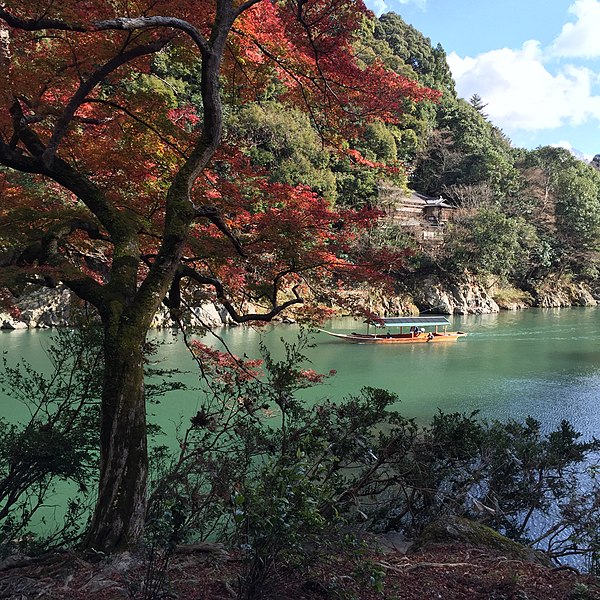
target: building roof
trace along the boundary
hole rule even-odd
[[[446,200],[440,196],[439,198],[431,197],[414,191],[410,191],[409,195],[402,198],[403,205],[412,205],[416,207],[423,208],[430,206],[453,209],[455,207],[450,204],[448,204]]]
[[[403,317],[393,317],[383,318],[377,322],[371,322],[369,323],[377,326],[390,327],[433,326],[445,326],[450,324],[449,320],[446,317],[438,315],[432,315],[424,317],[419,316]]]
[[[441,197],[438,199],[434,199],[431,201],[427,201],[426,206],[434,206],[443,208],[447,208],[454,209],[455,207],[449,204]]]

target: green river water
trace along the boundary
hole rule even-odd
[[[457,341],[443,344],[387,345],[354,345],[317,332],[314,336],[315,346],[307,352],[312,363],[310,367],[323,374],[334,368],[338,374],[323,385],[302,392],[307,402],[316,402],[325,397],[340,398],[365,386],[379,387],[394,391],[399,397],[398,410],[424,424],[439,409],[446,412],[479,410],[482,418],[523,419],[530,415],[541,421],[545,430],[555,426],[563,419],[568,419],[587,438],[600,435],[600,309],[590,308],[531,310],[478,316],[452,317],[452,328],[467,331],[469,335]],[[259,343],[262,338],[275,357],[282,355],[281,337],[290,342],[297,338],[298,327],[294,325],[276,325],[256,330],[245,327],[216,330],[232,353],[259,358]],[[189,417],[197,413],[200,402],[197,391],[172,392],[158,404],[149,406],[149,420],[160,424],[165,433],[156,440],[162,444],[177,446],[176,429],[189,423]],[[9,363],[15,363],[23,357],[39,370],[47,370],[49,366],[45,350],[53,333],[48,330],[0,332],[0,348],[8,353]],[[161,367],[176,367],[187,372],[182,379],[192,386],[198,383],[197,371],[181,340],[175,341],[170,331],[151,334],[165,343],[160,349]],[[17,423],[27,417],[27,408],[8,397],[0,395],[0,416]],[[365,331],[364,325],[351,319],[335,319],[325,325],[328,329],[340,332]],[[62,514],[65,489],[60,485],[46,516],[50,524]],[[217,337],[207,337],[202,341],[224,349]],[[33,523],[34,530],[45,530],[47,525]]]
[[[479,410],[483,417],[503,419],[510,418],[522,419],[531,414],[549,428],[566,418],[586,435],[600,434],[600,309],[570,309],[534,310],[452,318],[452,328],[467,331],[470,335],[455,342],[443,344],[387,345],[355,345],[318,333],[314,336],[315,346],[308,353],[313,368],[319,372],[338,371],[326,384],[305,392],[307,401],[317,401],[323,397],[338,398],[366,386],[379,387],[395,392],[399,397],[398,410],[425,423],[438,409],[446,412]],[[260,335],[275,355],[281,352],[280,337],[292,341],[297,334],[296,326],[279,326],[258,332],[244,327],[222,331],[223,338],[233,353],[257,357]],[[327,324],[328,329],[341,332],[363,331],[365,326],[350,319],[336,319]],[[157,417],[164,411],[172,415],[187,409],[182,397],[164,401],[170,408],[158,407]],[[181,365],[184,358],[178,345],[164,348],[169,363]]]
[[[307,401],[313,402],[325,397],[338,398],[367,386],[385,388],[398,394],[400,401],[398,408],[404,414],[424,422],[439,409],[445,412],[479,410],[482,417],[522,419],[531,414],[549,428],[563,420],[568,419],[587,436],[600,433],[600,309],[590,308],[567,309],[536,309],[479,316],[451,317],[453,329],[467,331],[470,335],[455,342],[443,344],[387,345],[355,345],[318,333],[314,337],[315,347],[307,352],[316,372],[337,371],[337,375],[325,384],[304,392]],[[281,337],[292,342],[299,331],[295,325],[278,325],[256,330],[245,327],[216,330],[234,354],[258,357],[258,345],[261,337],[276,357],[282,353]],[[0,333],[0,347],[8,352],[10,363],[24,357],[36,368],[47,369],[45,350],[51,331],[13,331]],[[196,392],[175,392],[164,398],[160,405],[151,407],[151,419],[159,422],[168,432],[197,411],[199,400]],[[190,385],[196,381],[194,366],[181,342],[164,344],[160,352],[165,365],[191,371],[183,377]],[[0,397],[0,415],[14,421],[20,420],[27,412],[8,397]],[[328,329],[340,332],[364,331],[364,325],[350,319],[335,319],[325,325]],[[167,342],[173,342],[172,333],[164,332],[153,335]],[[221,343],[213,336],[203,340],[222,349]]]

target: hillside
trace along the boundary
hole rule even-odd
[[[486,117],[484,100],[476,95],[467,101],[457,97],[444,50],[392,12],[364,23],[355,44],[365,66],[382,60],[388,68],[441,92],[439,102],[405,102],[403,115],[394,122],[367,124],[359,137],[347,139],[348,146],[382,168],[378,172],[340,156],[320,144],[318,133],[307,119],[269,103],[245,109],[231,119],[232,134],[240,134],[250,158],[270,170],[272,181],[309,184],[337,207],[376,207],[388,212],[408,188],[431,197],[442,197],[456,208],[454,217],[443,232],[444,243],[431,246],[411,237],[407,231],[385,225],[376,228],[372,235],[380,246],[392,250],[411,247],[413,254],[398,280],[410,273],[416,280],[435,273],[446,280],[462,280],[468,273],[481,282],[493,280],[497,288],[505,288],[534,305],[562,305],[578,301],[548,299],[547,289],[565,289],[564,298],[569,298],[568,286],[581,285],[597,296],[600,237],[600,171],[561,148],[542,147],[531,150],[513,147],[509,139]]]

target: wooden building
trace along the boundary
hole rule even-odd
[[[393,203],[388,203],[389,208],[387,212],[394,222],[403,227],[412,229],[416,237],[421,240],[440,241],[443,237],[443,229],[445,225],[452,217],[455,208],[441,197],[436,198],[412,191],[407,194],[395,194]]]

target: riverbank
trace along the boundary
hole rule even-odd
[[[347,305],[360,305],[368,307],[370,311],[381,316],[408,315],[423,313],[434,313],[452,315],[487,314],[496,313],[502,310],[521,310],[534,307],[543,308],[556,308],[578,306],[597,306],[600,295],[587,284],[564,277],[554,276],[530,286],[525,290],[488,281],[483,282],[469,276],[451,280],[431,275],[423,278],[408,278],[403,282],[397,284],[395,292],[391,293],[387,289],[362,286],[345,292]],[[67,326],[72,323],[73,306],[79,303],[66,288],[60,286],[56,288],[34,288],[17,298],[11,298],[12,308],[0,312],[0,329],[6,330],[25,329],[40,329]],[[193,327],[217,327],[235,324],[220,304],[206,301],[193,307],[182,316],[186,325]],[[164,306],[154,317],[151,327],[158,330],[175,326]],[[331,309],[340,316],[348,316],[348,310],[331,304]],[[295,314],[291,311],[283,320],[292,320]],[[328,304],[328,298],[321,298],[321,303]]]

